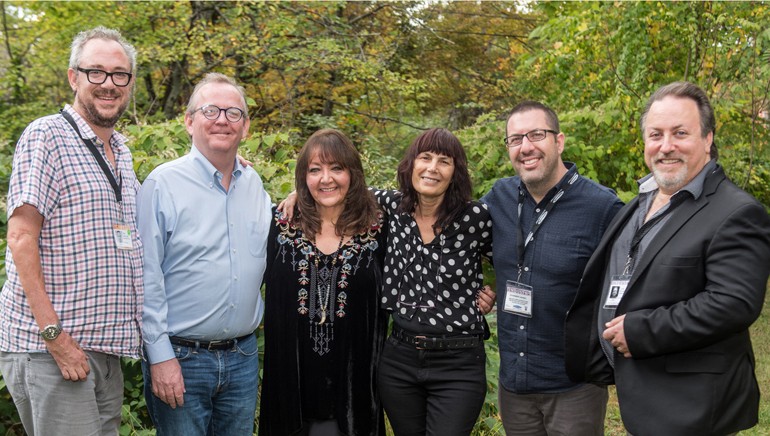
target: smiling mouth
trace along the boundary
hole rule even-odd
[[[657,163],[666,165],[680,163],[681,161],[681,159],[665,158],[667,159],[659,159],[656,161]]]
[[[540,157],[534,157],[532,158],[520,159],[519,161],[521,165],[525,167],[532,167],[536,165],[541,159]]]
[[[109,92],[111,93],[98,93],[94,94],[95,97],[101,100],[110,101],[117,100],[120,96],[119,94]]]
[[[439,181],[438,179],[426,177],[424,176],[420,178],[422,180],[433,183],[438,183]]]
[[[332,188],[319,188],[319,191],[322,192],[332,192],[336,190],[338,188],[334,187]]]

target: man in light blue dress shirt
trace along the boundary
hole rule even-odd
[[[158,435],[253,435],[258,379],[257,343],[253,333],[259,324],[264,310],[260,288],[266,264],[266,240],[271,218],[271,203],[258,174],[251,168],[242,166],[236,159],[239,144],[248,132],[249,122],[244,90],[232,78],[211,72],[194,88],[185,116],[185,125],[192,139],[192,148],[188,155],[160,166],[149,175],[141,188],[138,209],[138,225],[144,249],[144,298],[143,321],[145,398]]]

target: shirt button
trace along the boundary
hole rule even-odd
[[[524,271],[527,271],[528,273],[529,269],[528,267],[524,267]]]
[[[535,209],[536,213],[540,213],[541,209],[540,211],[540,208],[537,208]]]
[[[235,253],[236,253],[236,249],[232,249],[232,252]]]
[[[525,356],[524,355],[524,352],[520,352],[519,355],[521,357]]]
[[[234,280],[236,280],[237,282],[238,278],[237,276],[236,276],[234,276]]]
[[[520,330],[523,330],[525,328],[524,325],[520,325],[519,329],[520,327]]]

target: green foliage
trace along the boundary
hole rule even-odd
[[[143,381],[141,365],[141,361],[127,358],[123,358],[121,362],[124,379],[124,400],[122,408],[122,422],[118,432],[122,436],[136,436],[151,435],[155,434],[155,430],[149,430],[153,427],[147,410],[145,399],[143,393]]]
[[[11,398],[6,386],[5,380],[0,375],[0,434],[11,436],[12,435],[20,435],[24,434],[23,429],[21,425],[19,416],[13,401]]]
[[[474,189],[474,198],[479,198],[489,191],[497,179],[508,175],[512,176],[513,172],[509,158],[507,148],[504,144],[504,127],[505,121],[491,114],[480,116],[478,121],[472,126],[457,132],[457,136],[465,148]]]
[[[119,130],[129,136],[137,174],[142,181],[157,165],[186,154],[191,144],[180,115],[195,84],[210,70],[232,75],[247,88],[253,133],[241,144],[241,154],[253,162],[273,200],[280,200],[293,189],[294,156],[311,132],[321,127],[334,127],[346,132],[360,151],[369,185],[394,188],[396,167],[406,145],[427,126],[445,126],[454,130],[466,148],[476,199],[486,193],[498,178],[514,175],[503,143],[504,113],[522,98],[540,100],[557,110],[566,139],[564,159],[576,162],[582,174],[616,190],[622,200],[628,201],[636,194],[636,180],[647,172],[638,120],[647,97],[660,85],[676,80],[689,80],[702,86],[709,94],[717,116],[717,139],[721,162],[732,180],[770,207],[770,127],[766,114],[770,111],[770,33],[767,4],[760,2],[422,2],[272,2],[248,1],[162,2],[105,2],[1,1],[0,61],[0,191],[7,192],[14,143],[30,120],[55,112],[73,99],[66,77],[70,38],[86,26],[103,25],[120,29],[139,51],[135,95]],[[152,434],[142,399],[138,363],[125,360],[126,393],[121,434]],[[495,337],[487,344],[489,394],[474,435],[502,434],[495,408],[499,360]],[[17,416],[5,389],[0,385],[0,434],[21,434]],[[4,195],[0,200],[0,260],[4,264],[6,223]],[[624,434],[616,407],[611,405],[607,422],[608,434]],[[758,434],[769,428],[770,406],[763,403]],[[758,349],[769,341],[760,336]]]

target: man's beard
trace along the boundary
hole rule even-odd
[[[81,100],[82,106],[86,112],[85,117],[89,123],[99,127],[108,128],[113,128],[128,107],[129,100],[127,99],[125,103],[119,107],[113,116],[106,117],[99,113],[99,112],[92,100],[86,101]],[[94,98],[107,96],[108,97],[114,97],[118,98],[120,96],[113,93],[106,92],[108,93],[93,94]]]
[[[687,161],[677,172],[674,173],[659,171],[654,165],[652,170],[654,178],[658,186],[667,190],[676,191],[684,187],[687,181]]]

